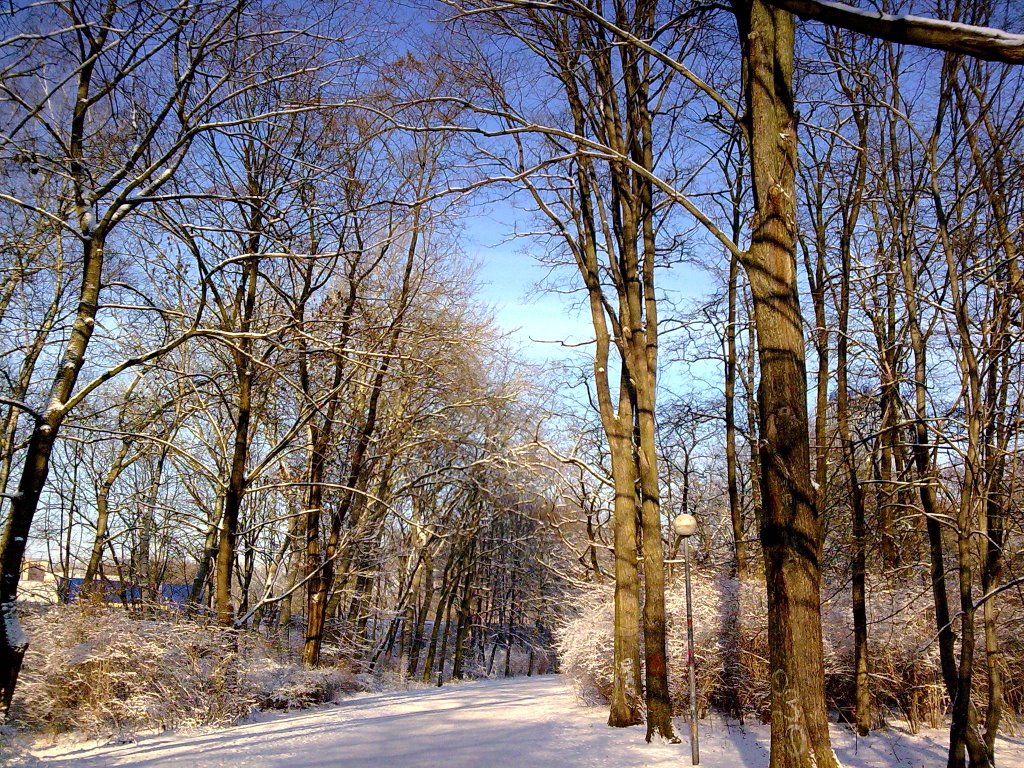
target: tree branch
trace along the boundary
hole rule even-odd
[[[828,0],[764,0],[766,4],[791,13],[805,20],[813,20],[888,41],[965,54],[985,60],[1016,64],[1024,63],[1024,35],[1009,33],[999,29],[909,15],[893,15],[859,8]]]

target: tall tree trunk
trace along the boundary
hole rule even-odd
[[[82,51],[82,63],[78,70],[68,141],[68,174],[71,181],[79,236],[82,243],[81,283],[75,317],[43,411],[32,415],[35,422],[27,447],[17,491],[11,496],[10,511],[0,541],[0,609],[4,622],[0,627],[0,714],[7,714],[28,644],[16,617],[15,603],[22,562],[30,530],[49,471],[52,450],[68,412],[68,404],[78,379],[95,326],[103,275],[106,235],[112,225],[110,215],[98,223],[92,209],[93,201],[87,198],[90,180],[85,158],[86,125],[92,103],[93,78],[99,54],[106,45],[116,4],[110,3],[105,8],[95,30],[88,37],[88,49]]]
[[[757,334],[752,314],[746,324],[748,343],[745,351],[743,368],[744,404],[748,450],[747,470],[749,475],[750,491],[750,502],[753,513],[755,528],[760,533],[763,518],[763,504],[761,492],[761,476],[760,439],[758,421],[757,388],[758,369],[757,362],[758,357]],[[752,298],[744,291],[744,306],[752,306]],[[760,567],[758,571],[763,571],[763,562],[759,562]]]
[[[277,621],[278,627],[283,630],[289,627],[295,609],[301,599],[301,590],[297,589],[302,567],[302,549],[300,535],[302,530],[303,516],[298,509],[297,497],[289,493],[288,500],[289,521],[285,545],[287,563],[285,567],[285,581],[282,592],[287,596],[281,600]]]
[[[209,595],[206,589],[210,566],[216,556],[217,550],[218,532],[220,528],[220,522],[223,512],[223,496],[218,496],[216,503],[213,519],[209,521],[203,549],[197,571],[191,587],[189,602],[196,607],[203,597],[204,591],[207,592],[207,603],[209,599]]]
[[[347,358],[343,351],[352,334],[352,321],[359,292],[359,283],[356,278],[359,259],[352,259],[347,276],[347,295],[338,349],[334,354],[334,363],[332,388],[323,407],[324,417],[318,422],[314,416],[308,427],[308,455],[306,465],[306,504],[301,517],[301,527],[304,534],[304,549],[306,581],[306,631],[303,653],[303,663],[310,667],[318,664],[327,608],[326,597],[333,573],[328,574],[327,569],[333,569],[333,560],[325,558],[322,551],[321,532],[321,519],[323,515],[327,463],[346,369]],[[299,361],[300,384],[305,395],[311,399],[312,393],[305,355]]]
[[[452,679],[462,679],[464,675],[464,661],[467,650],[467,641],[472,622],[471,609],[473,564],[472,566],[473,548],[471,547],[464,564],[465,574],[461,590],[458,613],[458,626],[456,634],[455,649],[452,671]]]
[[[643,691],[639,638],[640,609],[639,600],[639,574],[637,566],[637,501],[634,475],[635,465],[631,441],[628,435],[614,434],[609,436],[615,496],[613,512],[615,575],[613,655],[614,659],[613,684],[608,725],[615,727],[626,727],[642,723],[641,707]]]
[[[251,379],[250,362],[246,359],[239,368],[239,390],[236,403],[235,426],[235,435],[218,541],[216,560],[216,607],[218,623],[223,626],[232,626],[234,619],[234,612],[231,600],[231,586],[240,512],[246,486],[246,467],[249,445],[249,430],[251,414]]]
[[[928,372],[926,338],[920,323],[917,282],[908,247],[904,247],[900,260],[914,362],[914,436],[913,455],[918,477],[919,494],[929,543],[930,570],[940,662],[944,684],[951,701],[956,702],[960,683],[960,676],[956,659],[956,644],[948,598],[941,518],[936,492],[937,482],[928,426]],[[947,768],[963,768],[965,747],[978,754],[980,745],[974,725],[976,714],[967,699],[965,711],[961,700],[961,708],[954,707],[952,713]]]
[[[504,675],[505,679],[511,676],[511,655],[514,639],[514,629],[516,617],[516,600],[515,575],[513,572],[511,581],[512,585],[509,592],[509,604],[507,617],[507,621],[505,627],[505,654]]]
[[[998,251],[1005,259],[1005,266],[997,269],[990,279],[992,319],[986,346],[984,414],[984,438],[981,443],[983,480],[983,534],[980,538],[983,617],[988,694],[985,720],[984,741],[988,755],[995,763],[995,743],[1003,709],[1002,653],[996,627],[997,610],[994,594],[1002,579],[1008,495],[1004,482],[1011,430],[1007,426],[1019,412],[1019,403],[1008,409],[1008,402],[1012,352],[1016,335],[1011,327],[1014,314],[1013,301],[1024,299],[1024,286],[1021,282],[1017,239],[1010,227],[1005,194],[1008,189],[1006,147],[1010,145],[1009,139],[995,122],[991,104],[988,99],[983,67],[979,65],[963,71],[970,91],[978,100],[979,121],[992,146],[989,153],[983,152],[968,112],[968,99],[964,86],[956,79],[953,83],[955,101],[962,123],[967,127],[964,134],[971,152],[974,168],[985,194],[998,241]],[[1003,286],[1017,289],[1005,292]]]
[[[736,446],[737,433],[735,414],[737,372],[737,296],[740,265],[735,255],[730,255],[730,265],[727,292],[728,311],[725,335],[725,368],[724,403],[728,500],[734,545],[735,570],[736,576],[740,581],[747,577],[747,548],[743,523],[742,506],[739,489],[738,464]]]
[[[439,597],[435,612],[430,641],[422,678],[422,682],[430,682],[437,656],[438,644],[443,621],[449,610],[455,591],[455,584],[450,573],[451,559],[449,559],[443,579]]]
[[[855,720],[857,732],[864,737],[870,732],[873,717],[869,679],[868,652],[868,629],[866,611],[866,512],[862,487],[858,476],[855,444],[850,427],[848,371],[848,338],[851,266],[849,240],[844,232],[841,265],[836,369],[837,373],[837,424],[847,475],[852,517],[852,606],[854,630]],[[855,220],[857,206],[854,205],[849,220]]]
[[[249,335],[252,330],[255,313],[259,272],[259,253],[263,220],[262,208],[257,202],[246,217],[248,236],[245,241],[246,257],[243,263],[242,279],[236,291],[234,305],[239,324],[240,337],[232,351],[238,388],[234,421],[234,439],[226,487],[216,563],[216,607],[218,623],[223,626],[231,626],[234,621],[231,591],[239,518],[247,483],[246,471],[249,451],[254,365],[252,358],[253,343]],[[250,188],[258,194],[259,185],[250,173]]]
[[[159,501],[159,495],[167,452],[166,442],[160,447],[148,494],[142,509],[140,519],[138,564],[136,578],[141,588],[143,601],[150,605],[155,605],[159,592],[159,574],[153,566],[153,539],[156,534],[156,511]]]
[[[811,477],[803,335],[796,271],[795,200],[796,122],[792,86],[795,23],[789,14],[768,8],[761,0],[736,0],[734,4],[742,43],[749,124],[748,128],[755,213],[750,246],[743,259],[753,297],[761,376],[758,396],[763,514],[760,532],[766,568],[771,679],[771,768],[835,768],[839,764],[831,748],[825,702],[820,597],[821,531]]]
[[[346,480],[347,490],[331,514],[331,525],[322,559],[319,555],[319,510],[311,509],[307,530],[308,568],[315,569],[315,577],[310,578],[307,603],[307,630],[303,653],[303,663],[312,666],[318,665],[325,624],[328,596],[332,587],[335,574],[335,559],[338,555],[342,526],[355,506],[364,504],[368,458],[367,450],[376,431],[381,399],[388,373],[393,362],[414,290],[412,277],[417,256],[424,212],[421,206],[415,207],[410,225],[411,236],[405,254],[405,260],[395,314],[388,331],[386,345],[370,384],[365,415],[353,444]],[[420,184],[427,185],[435,166],[431,164],[430,158],[422,157]]]
[[[107,544],[109,517],[109,496],[114,483],[130,462],[126,461],[131,445],[128,440],[123,440],[119,450],[96,490],[96,501],[97,515],[95,536],[83,580],[84,585],[88,588],[93,583],[101,568],[103,550]]]
[[[854,629],[855,721],[858,733],[865,737],[870,731],[874,719],[870,686],[868,632],[866,605],[867,535],[866,510],[863,490],[858,474],[856,447],[850,424],[849,345],[849,326],[853,264],[854,235],[859,222],[866,182],[869,129],[868,119],[862,104],[864,98],[859,88],[843,74],[839,79],[852,110],[857,132],[857,152],[846,199],[841,202],[840,216],[842,223],[839,242],[840,264],[840,286],[838,302],[837,366],[837,424],[847,474],[852,521],[853,549],[851,567],[851,597]]]
[[[656,407],[658,356],[658,319],[655,271],[657,257],[654,224],[653,185],[648,177],[633,179],[633,210],[629,216],[623,215],[624,233],[630,237],[619,245],[625,256],[624,273],[628,323],[627,347],[636,401],[635,410],[638,438],[637,459],[641,506],[642,550],[644,566],[643,628],[648,742],[655,733],[671,741],[678,741],[673,729],[666,645],[665,580],[655,412]],[[627,103],[627,117],[631,134],[630,149],[634,162],[646,169],[654,170],[652,120],[648,107],[650,84],[648,78],[649,65],[644,56],[631,46],[621,48],[626,90],[636,96]],[[653,34],[654,22],[653,15],[654,3],[640,5],[634,20],[645,37]]]
[[[433,597],[434,590],[433,579],[433,558],[426,552],[417,567],[414,575],[412,591],[414,598],[410,605],[408,617],[409,625],[408,660],[407,677],[414,678],[418,668],[426,619]]]
[[[0,713],[7,714],[14,693],[27,645],[27,639],[22,632],[16,616],[15,603],[22,562],[31,526],[49,471],[51,454],[60,429],[67,415],[67,403],[73,392],[94,329],[102,277],[104,243],[98,232],[90,234],[91,226],[85,222],[91,214],[83,205],[79,206],[83,232],[87,233],[83,241],[83,275],[78,308],[64,352],[61,365],[52,383],[45,410],[37,416],[28,444],[18,488],[11,498],[10,512],[0,540],[0,610],[5,621],[0,627]],[[82,114],[75,119],[85,120],[85,106],[81,106]]]

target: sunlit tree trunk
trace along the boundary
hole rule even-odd
[[[750,244],[743,260],[753,298],[761,377],[758,395],[763,513],[760,530],[766,570],[771,681],[771,768],[828,768],[839,765],[831,748],[824,694],[823,648],[820,609],[820,568],[821,534],[811,475],[803,333],[796,270],[795,195],[796,125],[793,89],[794,19],[787,13],[771,9],[758,0],[734,2],[743,52],[755,211]]]

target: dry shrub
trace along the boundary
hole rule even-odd
[[[702,718],[712,706],[740,719],[755,717],[766,723],[770,716],[770,680],[766,590],[764,582],[753,580],[741,581],[698,568],[692,581],[692,604],[695,639],[695,661],[698,709]],[[669,588],[666,601],[669,625],[670,662],[675,668],[670,675],[670,685],[676,710],[686,710],[688,706],[688,682],[686,676],[685,593],[683,579],[677,579]],[[827,633],[824,639],[824,660],[827,677],[840,672],[841,662]]]
[[[693,610],[694,650],[698,710],[704,714],[714,702],[715,694],[722,688],[729,646],[722,641],[734,623],[736,613],[731,600],[734,595],[729,585],[717,580],[692,580],[691,591]],[[670,676],[669,683],[673,696],[674,714],[683,714],[689,711],[688,676],[688,646],[686,616],[685,590],[683,580],[676,580],[666,592],[667,646]]]
[[[764,582],[752,580],[741,582],[698,568],[692,581],[698,707],[703,715],[712,705],[736,717],[753,716],[767,722],[770,703],[770,674],[768,658],[766,589]],[[948,704],[942,682],[930,594],[908,584],[895,589],[879,583],[868,586],[869,653],[872,691],[880,722],[888,712],[906,719],[914,730],[921,724],[939,726]],[[584,701],[607,703],[612,690],[614,593],[612,587],[600,585],[586,589],[577,597],[577,612],[556,629],[556,645],[563,672],[573,679]],[[826,696],[841,718],[851,716],[854,706],[854,650],[849,585],[826,590],[822,613]],[[1024,605],[1015,596],[1000,602],[1000,636],[1006,707],[1004,717],[1010,726],[1024,700]],[[682,578],[668,588],[666,599],[670,688],[677,715],[689,707],[685,597]],[[985,705],[986,681],[980,612],[978,618],[979,650],[975,665],[975,694],[979,705]]]
[[[691,582],[698,711],[704,715],[713,705],[737,716],[766,713],[769,699],[765,600],[763,584],[745,583],[698,570]],[[556,645],[562,671],[572,678],[582,698],[590,702],[608,702],[612,688],[614,596],[613,587],[601,585],[586,590],[577,599],[578,613],[556,628]],[[684,581],[676,578],[666,592],[667,646],[670,673],[669,682],[675,714],[684,714],[690,709],[687,662],[688,648]]]
[[[366,686],[351,671],[338,668],[328,668],[306,669],[290,664],[280,666],[279,673],[274,681],[265,681],[253,688],[260,693],[259,708],[266,710],[285,710],[300,709],[323,703],[337,700],[346,694],[366,690]]]
[[[23,622],[31,640],[18,690],[16,720],[30,729],[57,732],[75,730],[94,735],[129,735],[140,728],[161,728],[229,722],[251,711],[257,700],[238,683],[238,633],[174,616],[134,620],[124,609],[85,602],[69,606],[58,606],[25,615]]]
[[[137,618],[119,607],[82,602],[23,613],[22,622],[31,639],[12,714],[19,726],[28,730],[58,733],[72,730],[98,737],[128,738],[138,730],[227,724],[259,708],[294,708],[330,700],[361,687],[351,674],[338,669],[306,670],[273,657],[268,643],[254,634],[219,627],[208,621],[171,612]]]
[[[942,680],[931,596],[906,587],[894,588],[879,581],[867,585],[868,651],[871,693],[876,706],[876,725],[881,725],[886,712],[894,713],[906,719],[914,733],[922,723],[937,728],[941,723],[947,702]],[[851,596],[846,587],[824,601],[823,618],[826,636],[836,646],[837,668],[826,675],[826,694],[831,705],[838,710],[841,718],[852,719],[855,706],[855,660]]]
[[[998,612],[997,630],[1002,652],[1000,659],[1005,707],[1000,728],[1002,732],[1015,732],[1019,731],[1021,713],[1024,712],[1024,597],[1019,590],[1010,590],[998,595],[996,606]],[[979,659],[976,663],[976,669],[981,670],[985,668],[985,659]],[[979,636],[979,653],[983,653],[984,641]]]

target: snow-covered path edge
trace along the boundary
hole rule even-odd
[[[59,768],[107,768],[130,765],[139,768],[421,768],[484,768],[491,765],[518,768],[676,768],[691,764],[687,724],[677,723],[683,744],[645,743],[643,728],[609,729],[604,708],[580,706],[565,679],[555,676],[539,677],[480,681],[449,686],[362,696],[314,710],[260,715],[252,721],[228,728],[197,733],[148,736],[131,745],[62,747],[36,750],[32,756],[14,759],[8,766]],[[856,740],[848,729],[836,726],[833,731],[834,746],[844,766],[939,766],[945,763],[945,732],[930,730],[914,736],[895,728]],[[762,768],[768,764],[768,728],[757,724],[744,727],[717,718],[701,722],[701,765],[711,768]],[[1024,738],[1003,739],[997,753],[1001,768],[1024,768]]]

